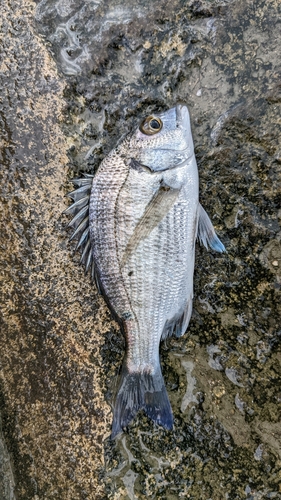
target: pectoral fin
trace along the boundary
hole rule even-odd
[[[143,239],[147,238],[154,228],[162,221],[174,204],[178,196],[180,189],[174,189],[163,184],[155,194],[147,206],[141,219],[137,224],[133,233],[130,238],[121,261],[121,267],[123,267],[128,259]]]
[[[209,247],[214,250],[221,253],[226,251],[225,247],[216,234],[215,230],[209,217],[203,208],[199,203],[198,216],[198,236],[200,243],[204,245],[208,250],[208,246]]]

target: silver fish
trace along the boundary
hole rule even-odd
[[[159,342],[171,335],[180,336],[184,334],[188,326],[192,311],[195,241],[198,236],[202,244],[222,253],[226,250],[217,236],[208,215],[199,203],[198,171],[195,157],[188,110],[185,105],[179,105],[167,111],[146,117],[137,129],[128,135],[102,162],[95,176],[86,175],[73,181],[78,188],[69,195],[75,203],[65,211],[75,216],[70,224],[75,230],[72,237],[79,237],[77,248],[82,247],[81,261],[85,264],[87,270],[91,267],[92,275],[115,317],[118,321],[126,339],[126,351],[115,401],[112,434],[113,439],[134,417],[141,408],[155,422],[167,429],[173,428],[173,415],[161,371],[159,356]]]

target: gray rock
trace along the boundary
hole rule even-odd
[[[19,0],[8,1],[3,11],[5,60],[0,77],[5,92],[1,112],[4,152],[1,179],[4,196],[2,239],[3,301],[3,334],[1,340],[3,433],[13,469],[17,499],[127,498],[200,499],[281,498],[280,401],[280,261],[280,117],[281,113],[280,60],[280,1],[193,1],[118,2],[41,0],[35,9],[36,28],[45,41],[35,35],[33,11]],[[94,172],[101,160],[135,121],[151,110],[168,108],[182,100],[190,109],[200,177],[201,199],[229,253],[219,257],[197,247],[194,312],[189,330],[183,338],[169,340],[162,346],[161,359],[175,418],[175,429],[170,433],[154,427],[142,414],[114,444],[108,441],[111,416],[107,403],[121,362],[123,342],[94,286],[83,275],[66,242],[62,213],[67,180],[83,171]],[[98,481],[98,470],[104,479]],[[57,65],[57,74],[51,56]]]

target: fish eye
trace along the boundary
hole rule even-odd
[[[162,121],[157,117],[151,116],[147,116],[142,122],[140,126],[140,131],[147,135],[152,135],[157,133],[162,129],[163,125]]]

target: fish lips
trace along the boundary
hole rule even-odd
[[[191,129],[190,122],[190,118],[187,106],[183,104],[177,104],[175,108],[177,123],[178,127],[182,129],[187,133],[189,133]]]
[[[171,132],[175,131],[179,129],[183,131],[184,135],[189,135],[191,127],[190,126],[190,119],[188,109],[186,105],[179,103],[174,107],[164,112],[155,115],[163,122],[162,134],[166,132]],[[143,134],[141,134],[144,138]]]

